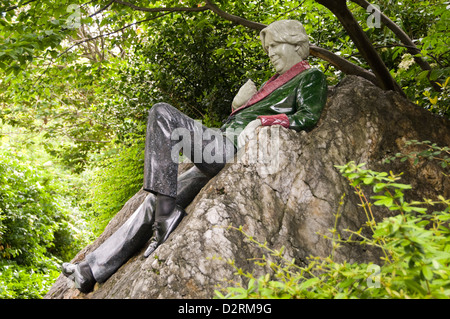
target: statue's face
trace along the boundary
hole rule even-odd
[[[277,73],[282,74],[284,73],[296,64],[302,61],[302,59],[296,50],[296,46],[288,43],[284,43],[275,41],[271,33],[267,33],[265,37],[265,46],[272,64],[274,67]]]

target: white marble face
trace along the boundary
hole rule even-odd
[[[265,37],[265,48],[268,53],[271,62],[275,69],[277,73],[282,74],[289,70],[293,66],[303,60],[301,56],[298,54],[296,46],[288,43],[283,43],[274,41],[272,34],[268,32]]]

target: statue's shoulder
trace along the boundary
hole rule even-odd
[[[307,74],[322,75],[324,74],[320,68],[315,66],[311,66],[311,67],[303,72],[301,73]]]
[[[308,82],[322,80],[325,78],[325,74],[318,68],[313,66],[308,69],[307,69],[300,73],[291,80],[298,85],[302,85],[306,82]]]

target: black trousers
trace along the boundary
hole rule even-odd
[[[234,158],[236,151],[234,144],[218,130],[211,129],[192,119],[166,103],[158,103],[153,106],[149,112],[146,138],[144,176],[144,190],[151,192],[141,205],[124,224],[101,245],[97,249],[86,256],[85,260],[89,265],[97,282],[104,282],[108,278],[151,238],[155,212],[156,194],[159,193],[176,198],[176,209],[181,210],[186,208],[208,181],[222,169],[228,160]],[[181,152],[196,165],[178,177],[178,171],[179,153]]]

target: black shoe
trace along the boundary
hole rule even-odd
[[[92,291],[95,285],[96,281],[89,266],[85,261],[79,264],[63,263],[61,269],[62,267],[62,273],[67,277],[75,282],[75,287],[85,294]]]
[[[151,239],[150,238],[150,243],[147,249],[144,253],[144,257],[146,258],[155,251],[157,247],[166,241],[170,234],[179,224],[186,214],[184,210],[180,207],[176,206],[172,213],[167,217],[163,218],[165,219],[156,220],[153,225],[153,235]]]

